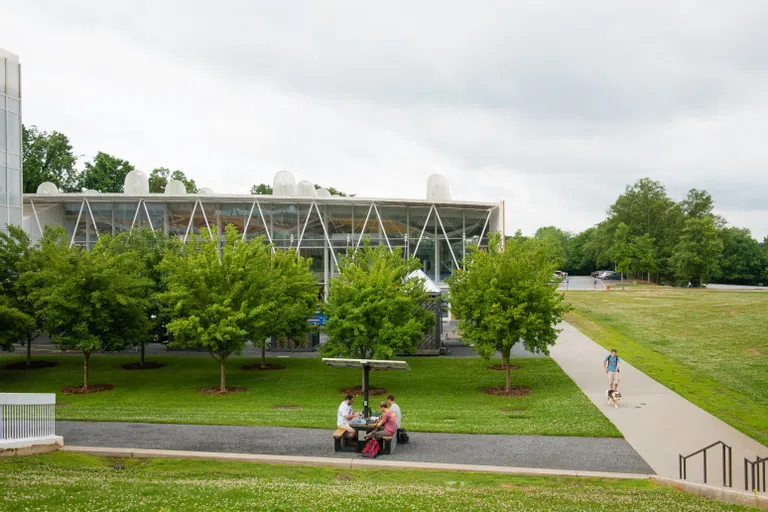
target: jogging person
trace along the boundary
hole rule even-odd
[[[603,364],[606,374],[608,374],[609,390],[618,390],[619,379],[620,359],[617,355],[616,349],[612,349],[610,355],[606,356]]]

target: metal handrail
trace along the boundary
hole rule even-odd
[[[766,481],[766,464],[768,461],[768,457],[762,457],[756,456],[756,461],[751,461],[745,457],[744,462],[744,470],[745,490],[749,491],[750,490],[758,492],[767,492]],[[750,487],[750,477],[751,479],[751,490]]]
[[[732,448],[728,445],[721,441],[717,441],[686,456],[679,454],[679,477],[683,480],[687,479],[687,460],[690,458],[699,454],[703,454],[703,471],[704,483],[707,483],[707,451],[712,448],[721,445],[722,449],[723,486],[728,487],[732,487]],[[745,468],[747,466],[745,462]]]

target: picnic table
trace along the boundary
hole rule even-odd
[[[377,423],[369,418],[363,421],[351,421],[349,424],[356,432],[354,451],[359,453],[362,452],[366,443],[366,436],[372,431]],[[352,446],[347,446],[346,431],[339,428],[333,433],[335,451],[351,451]],[[381,453],[388,454],[392,453],[397,443],[397,435],[385,436],[381,439],[382,449]]]

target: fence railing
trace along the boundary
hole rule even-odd
[[[679,478],[685,480],[687,477],[687,460],[699,454],[703,455],[703,475],[704,483],[707,483],[708,474],[707,461],[707,451],[719,445],[722,447],[722,470],[723,486],[732,487],[732,448],[721,441],[718,441],[710,445],[694,452],[686,456],[679,454]]]
[[[52,393],[0,393],[0,447],[19,442],[40,440],[55,436],[55,411],[56,395]]]
[[[768,457],[760,458],[762,457],[757,456],[755,461],[751,461],[745,457],[744,462],[744,471],[745,489],[748,490],[760,492],[767,492],[766,481],[766,463],[768,463]]]

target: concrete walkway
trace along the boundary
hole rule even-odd
[[[755,459],[756,455],[768,456],[768,449],[695,405],[625,362],[621,363],[621,380],[619,388],[623,395],[618,410],[610,406],[606,402],[607,378],[601,363],[609,352],[569,324],[562,323],[563,331],[551,352],[552,357],[592,401],[617,427],[636,451],[643,457],[658,475],[677,479],[679,470],[678,454],[687,455],[716,441],[721,440],[732,447],[733,489],[744,489],[744,458]],[[722,485],[722,451],[718,448],[708,451],[708,484]],[[703,482],[701,456],[688,460],[688,480]]]
[[[398,445],[391,456],[385,456],[383,460],[406,462],[479,465],[621,473],[650,474],[652,470],[624,439],[540,436],[474,435],[412,432],[410,444]],[[340,459],[361,458],[359,454],[346,452],[334,453],[331,429],[189,425],[135,423],[58,421],[56,425],[57,434],[62,435],[66,446],[81,446],[138,449],[174,450],[285,456],[330,457]]]

